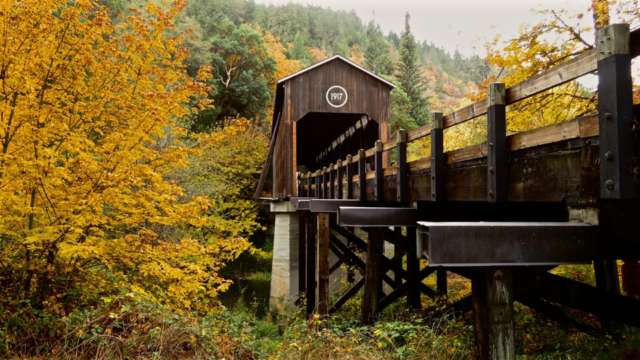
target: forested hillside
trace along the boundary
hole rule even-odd
[[[411,89],[406,81],[398,90],[401,103],[408,94],[411,114],[397,114],[407,109],[404,104],[396,102],[393,110],[397,117],[402,117],[401,125],[410,128],[426,123],[432,110],[452,111],[459,106],[464,95],[477,90],[475,85],[486,79],[488,66],[477,56],[465,57],[458,52],[451,54],[434,44],[437,39],[413,39],[404,46],[414,46],[416,73],[411,69],[401,69],[403,38],[410,34],[409,18],[407,18],[407,30],[399,35],[391,31],[385,35],[375,21],[366,23],[353,11],[333,10],[316,6],[291,3],[284,5],[271,5],[257,4],[252,0],[190,0],[184,13],[177,16],[176,23],[178,32],[192,29],[193,37],[185,41],[185,45],[190,49],[191,57],[187,62],[190,75],[194,76],[200,66],[213,64],[215,90],[211,95],[217,105],[214,110],[199,115],[191,129],[199,131],[206,130],[225,118],[238,116],[262,120],[267,116],[275,82],[279,78],[335,55],[341,55],[378,74],[391,77],[395,81],[402,82],[401,77],[409,72],[417,89]],[[106,0],[105,4],[111,8],[111,17],[117,19],[117,15],[130,13],[130,8],[142,10],[145,0]]]

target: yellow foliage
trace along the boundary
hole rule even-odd
[[[273,57],[276,61],[277,65],[277,69],[272,78],[267,79],[268,82],[273,95],[271,99],[275,98],[276,85],[278,80],[286,77],[302,69],[303,67],[301,60],[288,59],[286,55],[287,48],[281,43],[279,38],[274,37],[270,32],[258,26],[257,29],[263,36],[268,55]],[[268,108],[268,118],[273,117],[273,104],[271,102]]]
[[[350,51],[351,57],[350,55],[349,60],[360,66],[363,66],[365,60],[364,53],[362,50],[361,46],[359,44],[355,44],[351,47]]]
[[[186,6],[186,1],[178,0],[165,10],[148,3],[145,16],[137,11],[115,28],[105,10],[92,0],[5,0],[0,3],[2,51],[0,118],[0,234],[0,271],[5,285],[4,292],[16,298],[40,301],[45,296],[82,292],[87,299],[123,290],[147,295],[176,308],[203,308],[208,300],[227,287],[227,282],[215,275],[223,262],[249,246],[244,239],[227,240],[221,245],[211,246],[188,235],[187,231],[205,224],[203,212],[213,204],[207,197],[186,197],[182,188],[165,178],[174,170],[188,166],[188,157],[198,151],[184,146],[160,146],[159,141],[169,132],[176,138],[185,133],[173,124],[176,119],[209,106],[207,101],[200,102],[196,110],[187,106],[194,98],[206,96],[208,89],[203,83],[211,74],[203,68],[195,81],[186,75],[182,63],[189,51],[180,47],[182,36],[166,37],[173,29],[172,19]],[[175,238],[165,235],[167,227],[182,229]]]

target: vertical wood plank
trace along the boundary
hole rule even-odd
[[[597,47],[599,51],[597,64],[599,80],[598,89],[599,134],[600,149],[600,183],[601,189],[600,196],[604,199],[618,199],[633,198],[637,196],[634,174],[628,170],[633,165],[634,149],[633,120],[633,103],[631,65],[631,57],[629,53],[629,24],[615,24],[597,31]]]
[[[484,267],[475,270],[472,281],[473,316],[477,350],[476,354],[480,360],[516,360],[514,329],[513,294],[513,279],[511,267]]]
[[[335,193],[336,195],[335,186],[336,188],[335,181],[335,168],[333,163],[331,163],[328,170],[329,170],[329,175],[328,173],[329,179],[329,199],[335,199]]]
[[[431,164],[430,168],[431,172],[431,201],[443,201],[445,194],[444,164],[443,141],[443,131],[444,127],[443,114],[442,112],[435,112],[432,114],[431,139]]]
[[[345,170],[343,166],[342,160],[338,160],[337,163],[336,178],[337,176],[337,198],[339,199],[343,199],[343,174]]]
[[[306,235],[307,235],[306,224],[306,212],[299,212],[299,246],[298,250],[299,268],[299,274],[298,278],[299,282],[299,291],[302,296],[306,291],[306,244],[307,240]]]
[[[315,287],[316,279],[316,217],[310,215],[307,219],[306,225],[307,235],[307,244],[306,248],[307,252],[306,261],[306,283],[308,286],[306,287],[307,313],[308,318],[314,313],[316,304],[316,285]]]
[[[318,270],[318,275],[317,292],[318,298],[317,313],[321,316],[327,316],[329,307],[328,305],[329,299],[329,277],[330,273],[329,258],[329,215],[326,213],[319,213],[317,216],[317,238],[318,248],[317,252]]]
[[[312,173],[308,171],[306,179],[307,185],[306,197],[312,197],[312,190],[311,192],[312,184]]]
[[[361,149],[358,152],[358,199],[363,201],[366,200],[366,165],[365,150]]]
[[[346,159],[346,176],[347,180],[346,197],[348,199],[353,199],[353,176],[355,175],[354,170],[354,164],[352,164],[352,156],[348,155]]]
[[[321,174],[319,170],[315,172],[315,197],[319,199],[323,198],[322,197],[321,193],[322,195]]]
[[[437,295],[442,297],[443,296],[447,296],[448,292],[447,275],[447,271],[444,267],[440,267],[436,270],[437,282]]]
[[[383,162],[382,141],[378,140],[375,143],[375,153],[374,158],[375,174],[374,201],[384,201],[384,175]]]
[[[396,158],[397,172],[396,176],[397,186],[397,201],[404,202],[409,201],[409,184],[408,179],[407,156],[407,135],[406,130],[402,129],[398,131],[397,140]]]
[[[487,170],[488,172],[488,201],[494,203],[499,202],[503,202],[507,200],[507,186],[506,182],[508,154],[506,144],[506,117],[505,94],[505,87],[504,83],[493,83],[489,85],[488,98],[489,105],[487,114],[488,122],[487,134],[488,142]]]
[[[411,285],[409,291],[408,298],[408,302],[411,307],[415,309],[421,309],[421,292],[419,288],[419,283],[422,281],[419,279],[420,265],[420,261],[417,252],[417,239],[416,228],[407,228],[407,259],[408,281]]]
[[[368,235],[367,258],[366,262],[365,277],[364,292],[362,300],[362,325],[372,325],[377,319],[378,315],[377,311],[381,293],[382,293],[382,277],[383,271],[382,260],[384,243],[383,236],[383,230],[380,228],[371,228]]]
[[[323,167],[322,172],[322,185],[321,198],[323,199],[327,199],[328,197],[328,176],[327,167]]]

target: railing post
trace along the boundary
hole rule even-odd
[[[404,202],[409,201],[408,175],[407,162],[407,135],[406,130],[400,129],[397,136],[397,145],[396,154],[397,172],[396,176],[397,180],[397,201]]]
[[[347,181],[346,198],[349,199],[353,199],[353,182],[354,170],[354,166],[352,163],[352,156],[348,155],[346,159],[346,175]]]
[[[329,199],[335,199],[335,177],[334,170],[335,168],[333,163],[331,163],[328,170],[329,172],[328,176],[329,178]]]
[[[629,24],[614,24],[597,31],[597,64],[599,80],[598,89],[600,168],[601,199],[623,199],[636,197],[636,188],[633,174],[628,170],[633,163],[634,152],[632,84],[631,67],[631,57],[629,53],[630,37]]]
[[[382,141],[378,140],[375,143],[375,160],[374,158],[375,166],[375,172],[374,201],[382,201],[384,198],[384,180],[383,157],[383,148]]]
[[[323,184],[322,188],[321,197],[323,199],[328,199],[328,174],[327,167],[323,167],[322,172],[322,180]]]
[[[299,173],[297,173],[296,178],[296,196],[298,196],[298,197],[302,196],[303,180],[302,182],[303,176],[303,175]]]
[[[342,160],[338,160],[337,163],[336,167],[337,167],[336,171],[337,185],[337,198],[339,199],[343,199],[343,172],[344,172]]]
[[[444,124],[442,112],[434,112],[432,116],[431,135],[431,162],[430,166],[431,172],[431,197],[432,201],[442,202],[445,198],[444,154],[443,141],[443,134]],[[437,282],[437,292],[438,296],[447,296],[447,270],[441,267],[436,270]]]
[[[397,134],[396,159],[397,172],[396,177],[397,197],[397,201],[402,202],[408,202],[409,197],[408,190],[407,159],[407,135],[406,130],[400,129]],[[403,259],[404,255],[411,252],[396,243],[394,245],[394,256],[392,260],[397,266],[402,267]],[[398,274],[394,274],[394,289],[402,285],[402,277]],[[415,283],[416,272],[412,273],[408,271],[408,277],[407,281]],[[402,227],[395,227],[393,231],[402,236]],[[408,263],[415,260],[411,260],[409,255],[408,259]],[[413,244],[405,244],[410,248]],[[408,270],[412,267],[408,266]]]
[[[488,125],[487,133],[488,141],[488,154],[487,158],[488,176],[488,201],[493,203],[500,202],[505,202],[507,199],[507,186],[506,182],[507,164],[508,156],[506,144],[506,117],[505,94],[505,87],[504,83],[493,83],[489,85],[488,94],[488,113],[487,111]]]
[[[443,201],[445,189],[444,168],[443,137],[443,131],[444,125],[442,112],[434,112],[432,116],[431,135],[431,162],[430,166],[431,176],[431,201]]]
[[[358,152],[358,199],[363,201],[366,200],[366,165],[365,150],[361,149]]]
[[[307,190],[306,195],[307,197],[311,197],[312,195],[311,191],[312,183],[312,173],[308,171],[306,179],[307,181]]]
[[[315,197],[319,199],[323,198],[322,197],[321,175],[321,174],[320,170],[317,170],[315,174]]]

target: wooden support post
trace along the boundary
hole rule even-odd
[[[336,175],[337,181],[337,199],[343,199],[343,178],[344,170],[342,160],[338,160],[337,163]]]
[[[331,163],[328,170],[329,172],[328,176],[329,178],[329,199],[335,199],[335,193],[336,195],[335,188],[335,172],[333,171],[337,168],[335,168],[333,163]]]
[[[600,260],[594,260],[594,268],[596,283],[596,287],[599,289],[617,294],[621,294],[618,272],[617,260]],[[612,334],[615,330],[614,324],[609,318],[600,317],[602,329],[606,332]]]
[[[383,201],[384,185],[384,175],[383,162],[382,141],[378,140],[375,143],[375,156],[374,160],[375,172],[374,201]]]
[[[397,136],[396,164],[397,166],[397,201],[404,202],[409,201],[409,196],[407,158],[407,135],[406,130],[400,129]]]
[[[371,228],[368,235],[367,257],[366,262],[364,292],[362,300],[362,325],[371,325],[377,320],[378,312],[377,312],[382,292],[382,282],[383,266],[382,261],[384,242],[382,228]]]
[[[323,184],[322,197],[324,199],[328,199],[329,197],[329,176],[327,167],[324,167],[322,171]]]
[[[513,302],[514,298],[513,287],[513,277],[511,267],[484,267],[476,269],[472,282],[473,317],[477,351],[476,355],[479,360],[515,360],[514,315]]]
[[[321,175],[319,169],[315,174],[315,197],[319,199],[321,199],[322,190],[321,181]]]
[[[407,202],[409,198],[407,160],[407,134],[405,129],[399,129],[397,136],[396,165],[397,167],[396,181],[397,189],[397,201],[402,202]],[[408,249],[399,246],[397,242],[394,245],[394,257],[392,261],[402,268],[402,260]],[[395,273],[394,278],[396,289],[402,285],[402,280],[399,274]],[[393,230],[401,236],[402,232],[402,227],[397,227]],[[407,231],[411,231],[410,227]],[[408,271],[410,271],[408,266]]]
[[[358,200],[366,200],[366,165],[365,150],[361,149],[358,152]]]
[[[316,279],[316,217],[311,215],[306,223],[307,235],[307,243],[306,250],[307,248],[306,265],[306,279],[307,289],[306,293],[307,305],[307,316],[309,317],[314,313],[316,304],[316,286],[315,288]]]
[[[628,24],[614,24],[597,31],[597,63],[599,80],[598,89],[600,168],[601,199],[622,199],[633,198],[637,196],[634,175],[629,169],[633,163],[634,152],[632,84],[631,67],[631,57],[629,53],[629,42],[630,36]]]
[[[329,289],[329,277],[330,273],[329,256],[329,214],[325,213],[319,213],[317,216],[317,238],[318,248],[317,252],[318,272],[318,278],[317,287],[318,301],[317,312],[320,316],[324,316],[328,315]]]
[[[447,276],[447,271],[446,269],[442,267],[438,267],[436,274],[437,278],[437,295],[441,297],[443,296],[447,296],[448,291]]]
[[[353,176],[355,175],[354,170],[354,166],[352,163],[352,156],[348,155],[346,159],[346,176],[347,180],[346,185],[347,183],[346,194],[346,198],[349,199],[353,199]]]
[[[306,178],[307,185],[307,189],[306,196],[311,198],[312,194],[311,190],[312,186],[312,173],[310,172],[309,171]]]
[[[443,141],[443,131],[444,127],[443,112],[434,112],[432,116],[431,135],[431,163],[430,167],[431,175],[431,201],[443,201],[445,193],[444,164]]]
[[[409,289],[408,303],[413,309],[421,309],[421,291],[419,285],[421,284],[422,280],[419,275],[420,271],[420,261],[417,252],[417,239],[416,228],[407,228],[407,240],[408,244],[407,253],[408,281],[411,285]]]
[[[299,212],[299,251],[298,255],[299,263],[299,274],[298,278],[299,288],[299,292],[302,296],[306,291],[306,244],[307,240],[306,235],[307,235],[306,226],[307,228],[306,221],[307,216],[306,212]]]
[[[488,122],[487,134],[488,142],[488,153],[487,157],[488,177],[488,201],[494,203],[499,202],[503,202],[507,200],[507,186],[506,182],[508,154],[506,140],[506,117],[505,94],[505,87],[504,83],[493,83],[489,85],[488,94],[488,110],[487,114]]]

